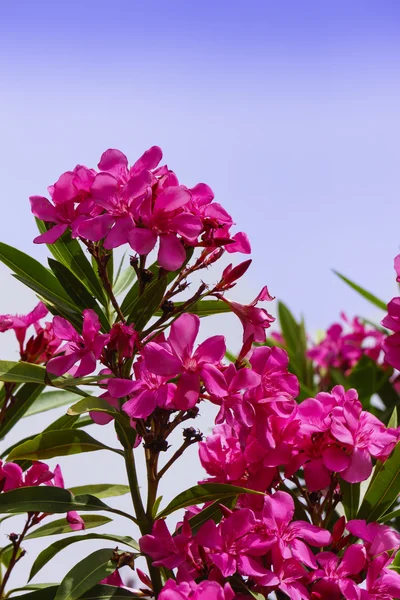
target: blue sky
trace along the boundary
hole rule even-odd
[[[203,2],[70,1],[0,2],[0,118],[2,189],[0,239],[45,261],[46,249],[30,244],[36,233],[28,202],[28,195],[45,193],[47,185],[78,162],[94,167],[104,149],[117,146],[133,160],[152,144],[162,146],[166,162],[188,186],[203,180],[213,188],[217,197],[252,240],[254,264],[235,295],[242,300],[251,300],[265,283],[273,294],[287,302],[297,315],[304,313],[311,333],[332,323],[341,310],[378,319],[380,314],[336,279],[329,269],[336,268],[388,301],[396,291],[392,261],[399,248],[400,73],[399,3],[394,1],[305,1]],[[29,310],[34,298],[0,268],[0,313]],[[205,332],[214,331],[217,324],[231,347],[237,345],[240,327],[230,317],[205,326]],[[79,462],[72,457],[64,462],[67,482],[80,483]],[[188,471],[194,482],[200,475],[190,455],[177,474]],[[10,337],[0,339],[1,357],[10,358]],[[97,465],[90,474],[96,483],[104,478],[104,463]],[[44,574],[49,580],[65,571],[68,561]],[[31,427],[41,428],[38,419],[15,432],[20,437]],[[112,464],[113,480],[123,479],[122,470]],[[111,431],[103,433],[108,442],[112,441]]]

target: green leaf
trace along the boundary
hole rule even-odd
[[[115,296],[119,296],[121,294],[130,286],[134,283],[136,275],[134,269],[131,267],[127,267],[117,278],[114,285],[113,291]]]
[[[90,494],[98,498],[106,498],[120,496],[127,494],[130,492],[129,486],[120,484],[88,484],[90,485],[76,486],[78,487],[69,488],[71,492],[75,495]]]
[[[56,584],[52,583],[36,583],[34,584],[28,584],[22,587],[15,588],[11,590],[7,593],[7,597],[8,597],[12,596],[15,592],[26,591],[32,590],[30,591],[42,590],[56,586]],[[22,596],[17,596],[20,597]]]
[[[33,564],[29,577],[29,581],[56,555],[65,548],[77,542],[96,539],[112,541],[132,548],[136,551],[140,552],[140,549],[136,541],[129,537],[120,536],[116,535],[103,533],[102,534],[90,533],[88,534],[71,536],[58,540],[45,548],[37,557]]]
[[[381,516],[385,514],[395,501],[398,496],[400,487],[400,443],[398,443],[391,455],[384,463],[378,462],[373,473],[372,479],[364,497],[357,515],[357,519],[364,519],[370,522],[377,521]]]
[[[205,483],[190,488],[181,493],[172,500],[165,509],[164,509],[158,514],[157,519],[162,518],[182,508],[199,504],[200,503],[211,502],[215,500],[222,501],[227,498],[231,498],[233,495],[248,494],[246,493],[253,494],[266,495],[260,492],[241,487],[227,484]]]
[[[106,299],[100,283],[89,261],[86,257],[78,241],[71,238],[70,233],[66,232],[62,237],[58,239],[55,243],[46,245],[55,258],[71,271],[83,285],[85,285],[89,292],[93,295],[104,305],[106,304]],[[43,221],[35,219],[40,233],[44,233],[48,229]]]
[[[342,478],[340,481],[340,488],[342,496],[342,502],[347,520],[355,519],[359,508],[360,498],[360,483],[351,483],[344,481]]]
[[[313,373],[312,362],[307,357],[307,340],[304,322],[297,323],[297,322],[289,309],[281,300],[278,304],[278,315],[283,337],[284,337],[289,358],[289,370],[295,373],[299,379],[300,383],[312,393],[305,393],[306,398],[314,395],[313,388]]]
[[[46,294],[49,293],[55,297],[67,302],[69,302],[69,298],[53,274],[40,263],[30,256],[11,246],[0,242],[0,260],[7,266],[17,275],[30,281],[41,288]]]
[[[137,596],[128,590],[118,587],[106,585],[97,585],[81,596],[81,600],[132,600],[135,598],[140,598],[143,596]],[[59,586],[57,586],[47,588],[43,591],[36,591],[31,593],[18,596],[21,600],[54,600]]]
[[[70,376],[56,377],[50,375],[44,366],[29,363],[21,361],[16,362],[10,361],[4,361],[0,360],[0,381],[16,383],[34,383],[44,385],[50,385],[68,390],[76,394],[83,396],[88,396],[88,393],[76,387],[79,383],[88,384],[99,381],[105,376],[99,376],[77,379]]]
[[[132,305],[132,308],[127,320],[128,323],[134,323],[136,331],[142,331],[148,322],[159,307],[163,298],[168,284],[167,277],[163,276],[161,279],[150,282],[146,287],[142,295],[135,300]]]
[[[41,526],[25,536],[24,540],[33,539],[53,535],[70,534],[74,534],[76,533],[71,527],[66,518],[58,519]],[[81,517],[85,524],[85,530],[86,530],[102,526],[112,521],[111,519],[105,516],[96,514],[82,514]]]
[[[189,523],[193,534],[197,533],[200,527],[207,521],[211,519],[218,524],[222,517],[221,507],[220,509],[221,503],[218,499],[211,503],[211,504],[204,508],[198,513],[189,519]],[[237,500],[237,496],[231,496],[223,499],[223,505],[229,508],[233,509],[236,504]],[[180,527],[175,531],[174,535],[181,533],[182,528]]]
[[[21,361],[17,362],[7,361],[0,360],[0,380],[6,382],[45,384],[46,382],[46,369],[42,366]]]
[[[102,580],[115,571],[116,564],[111,561],[115,551],[111,548],[97,550],[75,565],[64,578],[59,587],[54,600],[78,600],[87,591]]]
[[[104,331],[109,331],[110,325],[104,313],[99,306],[93,296],[73,273],[66,267],[64,265],[53,259],[49,258],[48,261],[50,267],[67,294],[77,308],[81,311],[88,309],[94,310],[98,316],[102,327]]]
[[[337,271],[333,270],[334,273],[348,285],[368,301],[377,307],[383,310],[383,311],[387,311],[387,304],[383,301],[378,298],[374,295],[363,288],[346,277]]]
[[[231,312],[231,308],[227,303],[220,300],[200,300],[191,306],[187,308],[186,312],[197,315],[201,318],[202,317],[209,316]],[[173,304],[177,308],[185,304],[184,302],[177,302]],[[159,310],[155,312],[157,316],[161,316],[163,313]]]
[[[70,392],[64,391],[49,391],[41,394],[28,409],[25,414],[24,417],[30,416],[51,410],[65,405],[70,404],[76,400],[76,394]]]
[[[35,383],[26,383],[19,389],[15,395],[13,404],[7,409],[5,417],[0,427],[0,438],[3,438],[26,413],[46,386]]]
[[[62,456],[102,450],[109,450],[116,453],[121,454],[121,451],[108,447],[92,437],[83,430],[65,429],[67,430],[51,431],[39,435],[32,440],[27,441],[13,449],[8,458],[9,461],[25,459],[34,460],[39,460]]]

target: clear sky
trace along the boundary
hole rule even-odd
[[[30,244],[36,233],[28,202],[28,195],[43,194],[60,173],[80,163],[95,166],[102,151],[112,146],[122,149],[133,161],[151,144],[162,146],[166,162],[188,186],[203,180],[213,188],[217,197],[252,240],[254,263],[236,296],[250,301],[265,283],[273,294],[287,302],[297,315],[304,314],[311,332],[329,325],[342,310],[379,319],[379,315],[336,278],[329,269],[336,268],[388,301],[396,290],[392,260],[399,250],[400,66],[400,5],[394,0],[339,0],[323,2],[316,0],[188,1],[83,0],[55,1],[0,0],[0,161],[2,177],[0,239],[45,261],[46,249]],[[29,310],[34,298],[1,268],[0,313]],[[123,470],[100,454],[102,461],[89,457],[92,481],[123,481]],[[206,333],[218,326],[232,347],[237,346],[240,328],[228,317],[205,327]],[[43,572],[43,581],[59,578],[82,550]],[[76,458],[63,459],[68,485],[83,482]],[[193,453],[176,472],[179,478],[186,467],[185,483],[192,483],[200,476]],[[41,427],[42,419],[30,420],[15,433],[20,436]],[[1,358],[13,358],[9,336],[0,340]],[[103,432],[109,442],[113,432]]]

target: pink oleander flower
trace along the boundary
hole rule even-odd
[[[156,375],[148,370],[143,360],[139,359],[134,365],[135,380],[116,378],[109,380],[108,387],[108,391],[111,396],[115,398],[122,398],[129,395],[129,400],[123,404],[123,411],[133,419],[146,418],[158,407],[168,409],[173,409],[174,405],[173,401],[176,391],[176,384],[168,382],[169,377]]]
[[[394,268],[396,272],[397,277],[395,281],[400,282],[400,254],[396,256],[394,260]]]
[[[95,214],[81,217],[76,220],[75,227],[78,235],[92,241],[99,241],[104,238],[104,247],[110,249],[117,247],[127,242],[130,231],[134,228],[133,210],[136,204],[142,202],[149,188],[156,183],[156,177],[148,170],[155,167],[162,158],[162,151],[157,147],[151,147],[129,170],[127,157],[120,151],[111,149],[104,152],[98,165],[100,172],[96,176],[91,188],[91,193],[97,210]]]
[[[377,361],[381,350],[381,344],[385,335],[380,331],[364,324],[356,317],[351,321],[342,313],[342,318],[350,330],[346,334],[343,327],[338,323],[333,324],[326,332],[326,336],[320,343],[309,350],[307,354],[309,358],[313,360],[319,368],[329,369],[331,367],[340,369],[347,373],[359,360],[364,355],[370,356],[374,361]]]
[[[235,511],[217,526],[211,519],[202,525],[195,537],[196,543],[206,549],[209,558],[216,567],[220,570],[223,577],[229,577],[236,572],[245,576],[262,576],[267,579],[270,585],[278,584],[278,579],[270,570],[265,568],[257,558],[266,554],[274,543],[273,536],[268,537],[257,532],[259,523],[256,519],[253,511],[246,508]]]
[[[222,483],[237,481],[243,476],[246,469],[246,461],[237,436],[233,428],[226,424],[216,426],[213,430],[213,434],[207,437],[205,441],[199,444],[199,456],[201,464],[208,474],[212,476],[214,481]]]
[[[32,466],[24,473],[24,472],[20,466],[12,462],[6,463],[0,462],[0,486],[2,491],[7,491],[21,487],[37,486],[43,483],[46,484],[54,478],[55,474],[49,470],[49,466],[41,462],[33,462]]]
[[[105,425],[112,421],[114,418],[112,415],[105,412],[95,411],[90,411],[89,414],[92,419],[96,424],[101,425]],[[118,410],[120,409],[120,404],[117,398],[113,397],[107,392],[105,392],[98,397],[107,401],[111,408]]]
[[[343,386],[335,386],[331,393],[320,392],[315,399],[307,399],[299,405],[298,414],[301,422],[300,433],[295,442],[299,451],[287,473],[288,477],[303,465],[306,484],[309,491],[318,491],[330,485],[332,471],[339,473],[344,480],[353,483],[361,482],[368,478],[372,470],[372,457],[386,459],[396,444],[398,435],[395,430],[386,429],[382,422],[368,412],[363,411],[356,390],[344,391]]]
[[[396,571],[385,568],[390,562],[388,555],[383,553],[372,561],[367,572],[366,583],[366,590],[362,590],[353,588],[353,595],[348,594],[349,600],[392,600],[400,598],[400,576]]]
[[[316,560],[320,567],[312,573],[312,580],[316,582],[312,587],[313,594],[319,594],[320,600],[340,600],[342,597],[349,598],[348,591],[354,589],[354,578],[358,576],[364,569],[366,564],[366,552],[362,545],[351,545],[346,549],[342,558],[331,552],[322,552],[316,555]]]
[[[253,391],[261,398],[271,398],[282,394],[287,394],[294,398],[298,396],[299,392],[299,383],[297,377],[288,371],[289,358],[286,351],[277,347],[269,347],[265,346],[256,348],[251,352],[250,363],[254,372],[260,375],[260,388]]]
[[[0,332],[4,332],[13,329],[19,344],[21,356],[24,352],[24,343],[27,331],[30,326],[34,326],[36,330],[40,329],[39,321],[45,317],[48,313],[48,310],[42,301],[36,306],[32,311],[26,315],[0,315]]]
[[[170,578],[166,583],[159,596],[159,600],[232,600],[236,597],[229,583],[227,583],[222,587],[217,581],[203,581],[197,584],[194,581],[190,582],[184,582],[178,583]]]
[[[190,527],[185,520],[182,527],[182,532],[172,537],[164,520],[156,520],[153,526],[152,533],[145,535],[139,539],[139,543],[141,552],[151,557],[153,561],[153,566],[163,566],[169,569],[174,569],[184,563],[186,559],[191,538],[191,534]]]
[[[139,335],[135,330],[133,326],[118,322],[113,325],[109,333],[110,337],[107,345],[109,350],[116,351],[118,355],[118,359],[121,360],[124,358],[131,358],[133,355],[135,350],[140,347],[140,339]]]
[[[90,199],[90,189],[95,177],[95,171],[83,166],[78,165],[74,170],[64,173],[54,185],[48,188],[53,204],[47,198],[39,196],[31,196],[30,200],[32,213],[38,218],[47,223],[54,223],[53,227],[44,233],[34,239],[34,243],[42,243],[51,244],[55,242],[66,230],[72,226],[79,214],[85,210],[88,199]],[[78,208],[74,207],[77,203]]]
[[[186,251],[182,241],[195,245],[202,228],[202,221],[194,215],[184,211],[184,207],[191,199],[190,191],[183,186],[172,185],[162,190],[160,194],[155,194],[155,199],[149,194],[142,203],[136,214],[136,221],[142,225],[131,230],[129,234],[129,244],[139,255],[146,255],[152,251],[159,238],[158,263],[167,270],[172,271],[180,268],[186,259]]]
[[[300,562],[292,558],[290,558],[283,561],[279,568],[277,568],[275,572],[279,579],[279,584],[277,587],[289,597],[293,600],[309,600],[310,596],[304,584],[307,579],[308,574],[307,572]],[[260,585],[264,585],[263,578],[259,578],[257,581]]]
[[[106,578],[99,582],[100,584],[113,586],[118,587],[125,587],[121,577],[117,568],[112,574],[106,577]]]
[[[252,336],[253,341],[256,342],[262,343],[266,341],[266,337],[265,330],[270,327],[272,322],[275,320],[265,309],[257,308],[258,301],[271,301],[275,298],[270,295],[266,286],[260,291],[260,292],[253,302],[248,305],[243,305],[237,302],[226,299],[223,295],[216,294],[217,297],[227,303],[231,309],[239,318],[243,326],[243,341],[245,341]]]
[[[174,399],[174,407],[181,410],[185,410],[194,407],[198,400],[200,391],[200,382],[202,379],[209,393],[221,393],[220,383],[223,379],[219,370],[218,365],[226,353],[225,338],[219,335],[206,339],[194,352],[194,345],[200,326],[200,320],[197,315],[183,314],[172,324],[169,336],[165,343],[150,342],[144,347],[143,354],[147,369],[157,375],[171,378],[180,375]]]
[[[385,355],[385,361],[396,369],[400,371],[400,297],[395,297],[387,304],[388,313],[382,321],[381,324],[388,329],[394,332],[392,335],[387,336],[384,340],[382,345]]]
[[[274,495],[265,497],[262,518],[265,529],[266,535],[275,539],[276,543],[272,548],[272,559],[274,565],[281,566],[285,558],[294,558],[311,568],[317,568],[317,564],[314,556],[307,544],[317,547],[325,546],[331,543],[332,539],[329,531],[300,520],[293,521],[295,508],[293,499],[290,495],[284,492],[276,492]]]
[[[83,310],[83,324],[82,335],[79,335],[72,325],[63,317],[56,316],[53,320],[54,336],[61,340],[66,341],[66,344],[59,350],[64,353],[53,358],[47,363],[47,369],[49,373],[59,376],[69,372],[76,377],[86,376],[95,370],[97,361],[100,357],[104,347],[109,342],[109,334],[99,334],[101,328],[99,319],[95,312],[90,309]],[[77,369],[72,370],[72,367],[78,362],[80,363]]]
[[[375,523],[368,523],[364,520],[351,520],[346,525],[346,529],[353,535],[363,540],[367,553],[368,557],[373,558],[383,553],[393,551],[395,554],[400,548],[400,534],[392,528],[383,524]]]

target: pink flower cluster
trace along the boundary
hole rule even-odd
[[[213,599],[224,600],[251,598],[247,593],[236,595],[225,580],[232,576],[240,576],[250,590],[267,595],[275,590],[279,590],[295,600],[339,600],[343,597],[353,600],[368,600],[398,598],[400,593],[400,575],[390,570],[391,554],[400,548],[400,535],[388,526],[357,520],[350,521],[346,524],[343,518],[338,521],[331,534],[326,530],[303,521],[294,520],[294,502],[289,494],[279,491],[265,497],[259,511],[243,508],[232,511],[223,506],[224,517],[218,525],[211,519],[203,524],[194,535],[186,519],[172,536],[163,520],[156,521],[151,534],[143,536],[140,541],[141,551],[152,558],[154,565],[177,570],[176,580],[168,581],[160,595],[161,600]],[[362,543],[352,544],[351,536],[359,538]],[[366,580],[366,589],[360,589],[359,582]],[[344,550],[342,556],[338,556],[338,550]],[[322,546],[331,548],[321,552]]]
[[[103,241],[104,248],[112,249],[127,243],[140,255],[148,255],[159,240],[158,263],[167,270],[175,270],[181,267],[186,257],[185,247],[205,247],[211,250],[223,246],[230,253],[237,252],[250,253],[250,245],[246,235],[241,232],[231,235],[231,229],[234,224],[231,217],[220,204],[213,202],[214,196],[212,190],[205,184],[200,183],[190,189],[180,184],[175,173],[166,166],[158,166],[162,158],[162,150],[154,145],[148,150],[129,168],[127,156],[118,150],[111,149],[104,152],[98,165],[99,172],[80,165],[62,175],[54,185],[47,188],[52,201],[40,196],[31,196],[30,201],[33,214],[45,222],[53,225],[49,230],[36,238],[34,242],[52,244],[68,229],[72,235],[93,242]]]
[[[32,311],[26,315],[0,315],[0,332],[5,332],[13,329],[18,342],[21,360],[33,363],[46,363],[53,355],[57,350],[60,344],[60,340],[55,336],[52,322],[46,322],[43,327],[40,322],[48,313],[46,306],[40,301]],[[27,332],[30,327],[34,328],[35,334],[31,336],[25,344]]]
[[[333,475],[337,472],[346,482],[355,483],[366,480],[372,472],[372,458],[387,459],[399,439],[399,432],[394,429],[388,429],[375,417],[367,411],[363,411],[355,390],[344,391],[343,387],[337,385],[330,394],[322,392],[298,405],[287,396],[264,396],[256,403],[245,406],[252,411],[244,410],[244,403],[254,398],[256,388],[251,388],[242,398],[236,397],[235,401],[228,400],[234,411],[234,417],[228,414],[228,422],[217,426],[207,440],[200,444],[200,461],[215,482],[240,484],[249,487],[265,491],[278,477],[277,467],[284,467],[286,477],[290,479],[300,468],[304,468],[304,475],[307,488],[310,492],[322,490],[330,486]],[[257,353],[265,348],[253,351]]]
[[[385,335],[380,331],[361,322],[359,318],[355,317],[350,321],[343,312],[342,319],[347,327],[345,328],[339,323],[335,323],[329,327],[323,340],[308,351],[308,357],[313,360],[317,367],[324,369],[335,368],[347,373],[360,359],[364,355],[369,356],[372,360],[377,361],[381,351],[381,345]]]
[[[385,354],[385,361],[395,369],[400,370],[400,297],[395,297],[387,304],[388,313],[382,321],[382,325],[394,333],[385,338],[382,346]],[[400,282],[400,255],[395,257],[394,265],[398,282]]]
[[[17,464],[12,462],[4,463],[0,460],[0,491],[5,492],[19,488],[38,486],[42,484],[56,487],[65,488],[63,476],[59,464],[55,467],[54,471],[50,471],[48,465],[42,462],[33,462],[32,466],[24,473],[23,469]],[[67,513],[67,520],[72,530],[76,531],[85,529],[85,525],[83,520],[76,511],[71,511]],[[48,515],[44,514],[36,517],[35,525]]]

